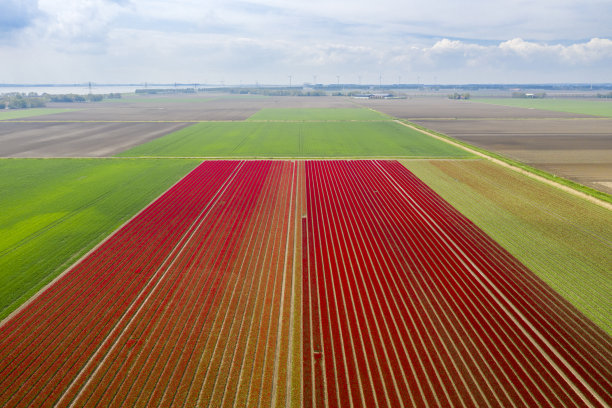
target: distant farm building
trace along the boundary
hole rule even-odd
[[[391,94],[387,93],[377,93],[375,94],[357,94],[353,95],[353,98],[360,99],[386,99],[395,97]]]

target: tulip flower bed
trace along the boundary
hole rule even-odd
[[[143,407],[266,406],[603,406],[612,404],[612,343],[609,336],[594,325],[397,161],[261,161],[206,161],[0,325],[0,406],[139,406]]]
[[[306,161],[307,215],[305,219],[303,251],[307,254],[303,267],[304,309],[304,406],[431,406],[606,406],[612,403],[612,343],[609,336],[589,321],[399,163],[390,161]]]

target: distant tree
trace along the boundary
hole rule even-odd
[[[103,100],[103,95],[99,94],[90,94],[86,96],[86,100],[90,102],[98,102]]]
[[[28,107],[33,108],[38,108],[45,107],[46,105],[44,98],[34,97],[33,98],[29,98],[27,99],[28,105]]]
[[[9,98],[8,105],[9,109],[24,109],[28,107],[28,105],[26,100],[21,94],[17,94]]]

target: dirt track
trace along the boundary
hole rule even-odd
[[[465,141],[488,150],[496,152],[550,172],[579,182],[612,194],[612,188],[603,184],[612,181],[612,119],[524,119],[522,120],[414,120],[418,124]]]
[[[491,105],[477,102],[449,100],[444,98],[423,97],[403,100],[376,100],[360,101],[360,104],[400,118],[408,119],[415,123],[486,149],[526,163],[533,166],[589,186],[604,192],[612,193],[612,119],[607,119],[579,114]]]

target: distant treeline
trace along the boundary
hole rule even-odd
[[[66,103],[79,102],[98,102],[104,99],[119,99],[123,96],[119,93],[112,93],[108,94],[90,94],[86,95],[68,94],[52,95],[48,95],[48,100],[51,102],[62,102]]]
[[[305,90],[301,88],[292,88],[286,87],[288,88],[230,88],[229,92],[233,94],[240,94],[244,95],[251,94],[255,95],[276,96],[325,96],[327,92],[319,90]]]
[[[123,96],[119,93],[99,94],[78,95],[76,94],[65,94],[53,95],[45,93],[41,95],[34,93],[25,94],[23,93],[9,93],[0,96],[0,109],[17,109],[38,108],[45,107],[47,102],[61,102],[65,103],[84,102],[98,102],[104,99],[119,99]]]
[[[136,89],[135,92],[137,94],[191,94],[197,93],[195,88],[145,88],[143,89]]]

